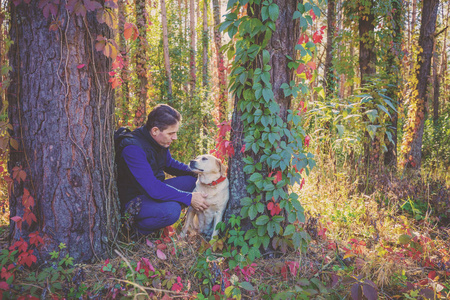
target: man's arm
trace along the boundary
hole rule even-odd
[[[191,170],[187,165],[176,160],[171,157],[170,151],[167,151],[166,166],[164,169],[165,172],[171,175],[176,176],[183,176],[188,175],[196,177],[198,175],[191,171]]]
[[[136,180],[150,197],[156,199],[163,201],[176,201],[184,204],[188,206],[191,205],[192,193],[184,192],[162,182],[156,178],[143,150],[139,147],[135,145],[129,145],[124,148],[122,152],[122,156]]]

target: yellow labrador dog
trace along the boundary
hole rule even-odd
[[[208,195],[206,200],[210,207],[203,211],[197,211],[191,207],[189,207],[186,218],[186,221],[182,231],[181,238],[185,237],[188,231],[193,230],[199,233],[201,233],[212,238],[217,234],[216,226],[221,220],[229,198],[229,183],[226,175],[226,171],[221,161],[212,155],[202,155],[191,161],[189,165],[192,171],[198,174],[198,178],[196,184],[195,192],[201,192]]]

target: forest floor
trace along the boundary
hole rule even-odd
[[[130,239],[120,242],[114,252],[114,258],[91,265],[71,265],[61,260],[51,268],[23,269],[16,274],[12,296],[32,295],[44,299],[149,299],[307,299],[450,299],[450,254],[449,189],[447,184],[429,178],[413,180],[399,179],[390,175],[379,175],[374,182],[359,182],[346,172],[339,172],[331,165],[321,169],[329,171],[311,173],[301,191],[297,191],[307,214],[307,220],[304,227],[312,238],[307,252],[268,253],[247,267],[230,269],[221,249],[227,246],[219,243],[211,247],[201,236],[195,236],[183,241],[177,238],[177,224],[170,230],[134,241]],[[0,247],[6,249],[7,226],[0,227]]]

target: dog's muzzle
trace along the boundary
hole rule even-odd
[[[193,161],[190,161],[189,166],[192,171],[198,171],[202,172],[203,170],[198,168],[196,165],[196,161],[195,160],[191,160]]]

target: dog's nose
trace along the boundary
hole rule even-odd
[[[195,168],[195,161],[190,161],[189,166],[192,170],[193,169]]]

